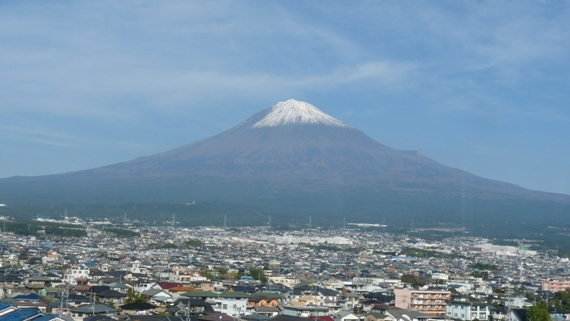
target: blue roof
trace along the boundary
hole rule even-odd
[[[3,303],[0,303],[0,311],[2,311],[11,307],[12,307],[12,305]]]
[[[0,317],[0,321],[23,321],[38,315],[41,315],[41,312],[37,309],[19,309],[15,311],[6,315]]]
[[[39,300],[40,296],[38,294],[34,293],[30,293],[26,295],[19,295],[12,297],[12,299],[17,300]]]
[[[48,314],[43,316],[42,316],[33,320],[34,321],[48,321],[58,317],[58,315]]]

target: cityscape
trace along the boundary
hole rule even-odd
[[[253,227],[180,227],[175,221],[153,226],[126,219],[87,221],[77,217],[63,217],[59,223],[84,227],[87,233],[84,237],[48,236],[24,236],[8,232],[1,233],[2,257],[2,318],[42,320],[47,317],[64,320],[81,320],[85,318],[132,320],[288,320],[293,317],[327,320],[507,320],[523,319],[534,308],[543,303],[552,319],[567,318],[565,307],[569,303],[561,293],[569,293],[569,259],[560,257],[553,251],[542,252],[528,249],[526,240],[512,240],[514,245],[494,245],[491,240],[475,237],[455,237],[434,241],[419,238],[412,233],[390,234],[368,224],[354,224],[338,229],[309,228],[301,230],[278,231],[269,226]],[[38,217],[36,222],[47,222],[50,218]]]

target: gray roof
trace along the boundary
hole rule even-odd
[[[93,307],[93,304],[86,304],[88,305],[83,305],[76,308],[72,308],[69,310],[73,313],[81,313],[86,314],[93,313],[94,311],[95,314],[100,313],[114,313],[119,311],[107,305],[103,304],[95,304],[95,307]]]

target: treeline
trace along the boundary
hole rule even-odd
[[[316,245],[306,244],[302,244],[305,246],[309,248],[313,249],[317,251],[322,251],[341,252],[358,253],[362,251],[364,249],[360,247],[341,247],[332,245],[322,244]]]
[[[479,262],[472,264],[469,266],[477,270],[481,270],[483,271],[488,270],[493,271],[498,270],[498,267],[495,265],[491,264],[487,264]]]
[[[43,234],[52,236],[73,237],[80,237],[87,236],[86,230],[80,226],[68,224],[60,224],[49,222],[41,222],[31,221],[29,222],[6,222],[0,225],[4,232],[12,232],[16,234],[28,236],[39,236]]]
[[[140,233],[129,230],[117,228],[105,228],[104,232],[112,233],[116,235],[114,236],[121,238],[125,238],[140,237]]]
[[[151,249],[176,249],[180,248],[199,247],[203,245],[203,244],[200,240],[192,239],[182,243],[177,244],[173,243],[152,243],[147,246]]]
[[[437,251],[407,247],[405,247],[398,253],[391,252],[383,254],[402,255],[418,257],[424,257],[445,258],[463,258],[463,256],[457,254],[451,253],[445,253]]]

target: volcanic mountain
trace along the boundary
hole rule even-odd
[[[263,204],[264,211],[272,212],[271,206],[319,215],[327,215],[355,210],[361,216],[370,218],[380,212],[393,211],[415,204],[452,215],[462,207],[466,201],[484,202],[553,202],[557,204],[569,204],[569,196],[532,191],[510,184],[482,178],[458,169],[447,167],[416,152],[396,150],[373,140],[362,132],[330,116],[308,103],[288,99],[258,113],[234,127],[215,136],[162,153],[118,164],[77,172],[37,177],[16,177],[0,180],[0,192],[6,202],[66,203],[143,202],[147,201],[181,203],[196,199],[211,202],[237,201],[254,210],[258,204]],[[518,211],[526,206],[522,205],[508,211]],[[453,203],[453,210],[444,204]],[[425,213],[424,208],[416,213]]]

